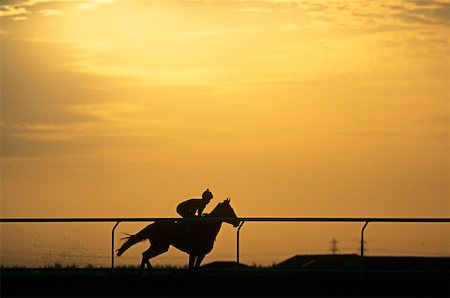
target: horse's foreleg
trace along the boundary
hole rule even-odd
[[[141,264],[139,270],[139,275],[143,275],[145,269],[145,265],[147,265],[147,267],[151,269],[152,267],[148,260],[147,261],[143,255],[141,262]]]
[[[206,255],[199,255],[201,256],[197,256],[195,263],[195,265],[194,269],[197,271],[199,269],[200,265],[203,260],[205,256]]]
[[[189,264],[188,269],[190,273],[194,268],[194,267],[196,256],[191,254],[189,256]]]

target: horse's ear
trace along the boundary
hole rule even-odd
[[[228,198],[224,201],[227,203],[230,203],[230,200],[232,199]]]

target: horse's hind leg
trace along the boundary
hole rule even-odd
[[[141,264],[139,269],[139,273],[141,276],[144,272],[146,266],[147,268],[151,273],[153,270],[153,266],[152,268],[150,261],[149,263],[149,259],[146,259],[143,254],[143,256],[141,262]]]
[[[157,256],[163,253],[168,251],[169,247],[169,245],[165,246],[157,246],[151,245],[149,249],[146,251],[142,253],[142,259],[140,268],[139,273],[142,274],[145,268],[146,264],[148,268],[149,269],[151,273],[153,269],[149,260],[152,258]]]

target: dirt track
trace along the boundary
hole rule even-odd
[[[250,271],[229,271],[225,272],[204,270],[194,277],[181,270],[156,272],[156,275],[143,277],[136,275],[135,271],[124,270],[113,272],[106,270],[80,270],[70,271],[64,270],[32,271],[24,269],[9,270],[2,269],[1,284],[1,297],[16,296],[31,296],[50,297],[75,296],[92,297],[98,296],[119,297],[156,297],[160,296],[179,297],[192,297],[196,296],[209,297],[240,297],[244,296],[287,297],[417,297],[450,297],[449,277],[448,273],[401,273],[377,272],[367,273],[362,280],[359,272],[275,272],[254,270]]]

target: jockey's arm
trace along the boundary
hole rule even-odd
[[[200,217],[204,216],[203,215],[203,210],[206,208],[202,207],[199,207],[197,210],[199,218]]]

